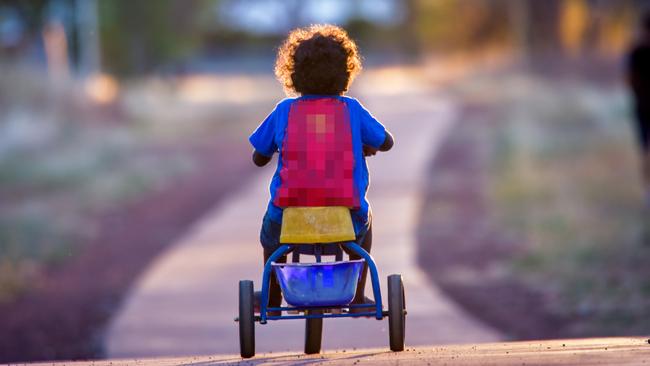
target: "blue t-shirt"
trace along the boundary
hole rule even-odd
[[[248,139],[258,153],[270,157],[276,152],[280,154],[278,158],[277,167],[270,184],[270,199],[267,210],[270,219],[278,223],[282,223],[282,209],[274,204],[275,195],[281,184],[280,172],[282,167],[282,144],[284,140],[288,121],[289,111],[294,101],[310,98],[335,98],[345,103],[347,107],[351,129],[354,164],[353,172],[354,180],[357,190],[361,196],[359,209],[351,210],[354,228],[357,234],[367,229],[368,221],[369,204],[366,197],[366,193],[369,185],[369,177],[367,165],[363,153],[363,145],[367,145],[377,149],[383,144],[386,136],[385,127],[379,122],[354,98],[343,96],[328,96],[307,95],[297,98],[288,98],[281,101],[270,114],[258,127]]]

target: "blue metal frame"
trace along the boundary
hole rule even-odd
[[[263,272],[262,283],[262,289],[260,303],[260,323],[265,324],[267,320],[267,311],[269,296],[269,288],[270,276],[272,271],[272,267],[271,263],[275,261],[281,257],[289,252],[293,248],[289,245],[282,245],[271,255],[265,264]]]
[[[266,324],[268,320],[295,319],[357,317],[363,317],[374,316],[377,320],[381,320],[384,315],[382,309],[382,301],[380,287],[380,282],[377,267],[371,255],[360,246],[353,242],[343,243],[343,246],[363,258],[368,266],[373,290],[373,294],[375,301],[375,305],[356,304],[337,306],[329,306],[324,309],[340,308],[368,308],[375,307],[375,312],[370,311],[358,313],[336,314],[316,314],[268,316],[268,311],[279,311],[296,310],[301,311],[322,309],[325,308],[302,307],[278,307],[268,308],[270,275],[272,275],[272,268],[271,263],[275,261],[291,251],[296,245],[283,245],[274,252],[265,264],[263,272],[260,311],[260,315],[259,320],[260,324]]]

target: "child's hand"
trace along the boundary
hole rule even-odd
[[[271,159],[273,157],[269,157],[264,155],[255,150],[253,153],[252,159],[255,165],[259,167],[265,166]]]
[[[370,156],[374,156],[377,152],[379,150],[368,145],[363,145],[363,155],[366,157]]]

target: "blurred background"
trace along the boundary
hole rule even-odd
[[[650,329],[650,238],[630,96],[625,81],[625,54],[639,36],[639,19],[650,3],[643,0],[353,0],[0,0],[0,362],[103,357],[103,331],[132,283],[154,258],[205,212],[215,206],[253,172],[246,137],[284,95],[272,72],[276,48],[291,28],[326,21],[344,26],[357,42],[365,59],[364,67],[379,88],[391,88],[396,75],[415,73],[432,89],[453,99],[459,110],[457,121],[431,161],[419,223],[419,266],[460,306],[514,339],[642,334]]]

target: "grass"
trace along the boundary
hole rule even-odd
[[[0,156],[0,266],[0,302],[10,300],[32,286],[35,274],[42,269],[64,264],[66,260],[75,255],[83,242],[92,236],[93,223],[88,216],[130,201],[164,185],[173,178],[190,172],[194,167],[191,160],[181,155],[165,156],[155,154],[155,142],[144,146],[136,134],[124,129],[107,129],[94,124],[84,125],[82,120],[75,120],[76,127],[73,131],[59,132],[36,144],[25,141],[4,142],[5,153]]]
[[[230,136],[241,140],[269,110],[273,103],[249,103],[239,106],[218,102],[197,105],[181,101],[174,88],[174,81],[154,80],[136,80],[121,85],[121,100],[110,106],[94,105],[81,91],[83,86],[73,81],[67,84],[53,85],[41,82],[48,77],[32,70],[14,69],[12,65],[2,65],[5,72],[0,78],[0,302],[6,302],[35,286],[37,276],[46,268],[63,265],[83,249],[84,244],[91,241],[95,233],[96,217],[172,185],[176,181],[201,169],[192,148],[197,144],[208,144],[211,136]],[[223,88],[213,93],[234,93]],[[270,93],[270,100],[278,97]]]
[[[513,75],[499,79],[500,91],[487,97],[481,87],[460,91],[497,109],[502,120],[497,129],[491,132],[492,140],[490,179],[490,203],[503,226],[516,233],[521,242],[521,250],[510,264],[512,273],[530,285],[545,292],[549,300],[549,311],[578,320],[569,332],[575,335],[643,334],[650,325],[650,246],[645,233],[649,215],[644,209],[635,147],[624,94],[620,89],[597,87],[578,81],[550,81],[526,75]]]

